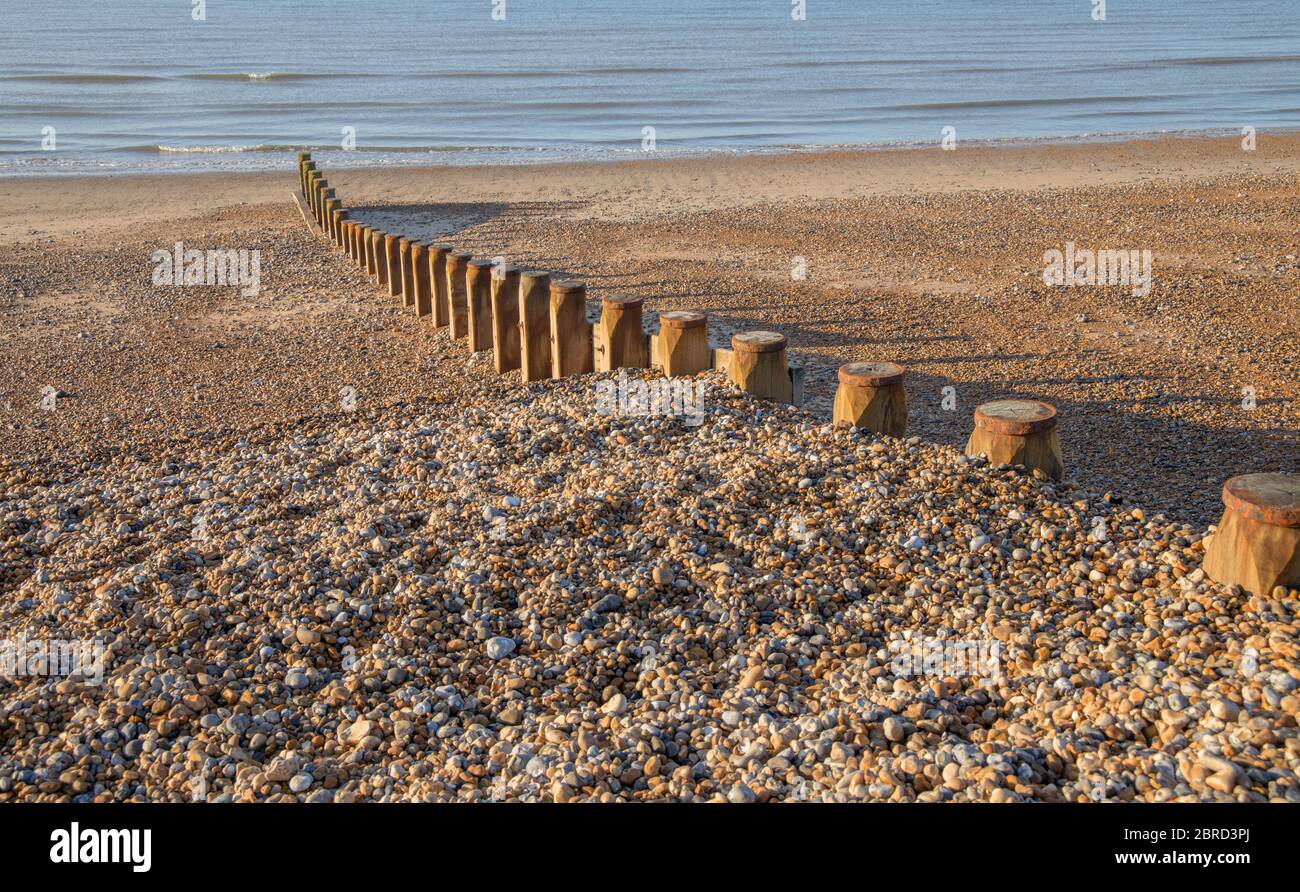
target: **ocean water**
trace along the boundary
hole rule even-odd
[[[194,19],[197,0],[0,0],[0,174],[282,168],[294,148],[309,147],[332,166],[536,161],[639,157],[652,143],[656,153],[751,152],[816,146],[935,144],[949,126],[962,141],[1113,137],[1126,134],[1296,129],[1300,121],[1300,0],[1108,0],[1105,21],[1094,21],[1094,0],[806,0],[806,20],[795,20],[793,0],[508,0],[504,3],[482,0],[206,0],[203,20]]]

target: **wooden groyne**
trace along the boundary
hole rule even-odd
[[[597,322],[588,322],[586,284],[580,280],[486,260],[448,244],[423,242],[355,220],[345,201],[306,151],[298,153],[299,193],[293,195],[306,223],[420,318],[427,318],[472,352],[490,352],[498,374],[518,370],[523,382],[625,368],[656,368],[671,378],[721,368],[736,387],[759,399],[800,405],[805,371],[789,361],[787,337],[776,331],[738,331],[725,348],[709,342],[707,314],[696,311],[660,312],[658,334],[645,333],[641,298],[604,296]],[[1214,580],[1266,596],[1277,587],[1300,587],[1300,475],[1260,474],[1232,478],[1224,488],[1225,513],[1206,553],[1205,570]],[[1003,399],[979,405],[965,453],[984,456],[994,465],[1015,465],[1058,482],[1066,476],[1066,465],[1057,435],[1058,413],[1054,406],[1037,400]],[[832,421],[902,438],[908,429],[903,367],[876,359],[841,366]]]

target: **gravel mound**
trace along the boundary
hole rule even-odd
[[[238,433],[211,432],[100,461],[74,478],[50,483],[16,465],[0,467],[0,639],[99,639],[105,643],[102,684],[74,676],[0,679],[0,800],[801,800],[1300,800],[1295,591],[1254,598],[1209,582],[1200,568],[1205,530],[916,440],[883,439],[819,423],[802,410],[752,402],[709,373],[702,425],[667,417],[608,417],[596,412],[595,375],[506,390],[469,378],[453,403],[425,401],[306,418]]]

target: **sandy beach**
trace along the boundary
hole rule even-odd
[[[1206,524],[1218,518],[1220,482],[1231,474],[1293,466],[1300,422],[1296,375],[1300,340],[1295,188],[1300,172],[1300,136],[1261,135],[1256,151],[1244,152],[1238,139],[1189,139],[1013,147],[807,153],[604,164],[330,171],[361,220],[587,279],[593,306],[606,294],[642,295],[649,318],[662,309],[705,309],[717,344],[743,328],[778,328],[790,337],[793,359],[808,366],[808,410],[829,418],[835,366],[856,359],[890,360],[907,367],[912,432],[930,441],[963,445],[975,404],[1001,396],[1030,396],[1057,404],[1068,471],[1084,486],[1129,497],[1175,518]],[[294,174],[179,175],[6,180],[0,183],[5,365],[0,371],[0,457],[54,467],[110,445],[150,443],[189,430],[282,420],[333,409],[340,387],[356,387],[367,401],[447,396],[463,372],[435,362],[435,330],[411,320],[309,237],[288,200]],[[191,248],[260,248],[266,281],[256,299],[226,288],[153,287],[150,253],[182,241]],[[1151,251],[1153,286],[1139,297],[1127,286],[1047,287],[1041,278],[1045,250],[1083,247]],[[47,386],[61,392],[57,413],[40,408]],[[791,277],[802,257],[805,279]]]
[[[1295,590],[1250,593],[1211,581],[1202,565],[1226,476],[1294,469],[1300,443],[1299,136],[1264,136],[1254,153],[1219,139],[730,157],[593,165],[328,172],[357,219],[587,280],[593,313],[602,295],[642,295],[648,311],[704,309],[716,344],[747,328],[783,331],[809,382],[800,408],[751,400],[715,369],[699,376],[705,414],[696,428],[670,416],[599,414],[596,375],[524,385],[390,298],[307,228],[291,200],[295,173],[0,181],[0,592],[4,639],[100,641],[102,678],[25,676],[0,680],[0,802],[913,801],[1300,801]],[[1055,403],[1068,478],[1058,483],[961,453],[977,403],[1010,395]],[[837,365],[867,358],[907,367],[908,439],[830,425]],[[154,285],[155,253],[174,247],[260,251],[260,288]],[[1151,285],[1046,285],[1045,253],[1071,246],[1151,252]],[[937,644],[945,672],[927,670]]]

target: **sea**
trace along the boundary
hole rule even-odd
[[[0,175],[283,169],[295,149],[306,148],[331,167],[629,159],[655,155],[796,151],[820,148],[1112,139],[1165,134],[1249,134],[1300,128],[1300,0],[414,0],[0,0]]]

